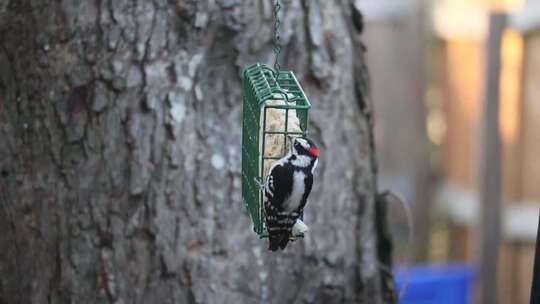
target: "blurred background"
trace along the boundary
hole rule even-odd
[[[540,5],[540,1],[434,0],[359,0],[366,19],[365,41],[368,51],[368,64],[370,69],[380,176],[379,185],[381,189],[389,189],[402,198],[409,207],[414,224],[413,239],[404,208],[398,204],[391,206],[390,222],[395,236],[395,258],[401,271],[398,281],[408,274],[410,296],[415,293],[415,271],[426,270],[413,265],[438,265],[442,273],[453,273],[443,265],[467,265],[465,279],[472,286],[467,295],[469,301],[473,301],[481,273],[482,251],[482,232],[481,215],[496,207],[500,233],[493,229],[498,248],[496,278],[498,303],[529,303],[540,195]],[[480,170],[484,155],[482,146],[487,133],[483,131],[484,105],[488,90],[499,91],[499,105],[500,173],[497,164],[488,165],[500,179],[500,202],[482,202]],[[488,39],[490,32],[490,13],[506,14],[507,19],[501,35],[500,60],[499,81],[495,87],[488,86]],[[401,303],[415,303],[404,295]]]

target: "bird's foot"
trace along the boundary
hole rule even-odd
[[[260,189],[260,190],[264,190],[265,188],[265,183],[258,178],[256,177],[255,176],[254,180],[256,184]]]
[[[301,219],[297,219],[292,229],[291,234],[291,239],[297,240],[295,239],[299,238],[303,238],[305,233],[309,230],[309,228]]]

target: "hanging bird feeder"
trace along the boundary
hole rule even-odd
[[[256,64],[247,68],[244,73],[243,129],[242,152],[242,190],[243,200],[250,214],[255,232],[262,237],[266,236],[266,230],[264,222],[263,191],[260,186],[264,181],[273,161],[280,159],[287,153],[287,145],[289,136],[307,136],[308,112],[311,105],[294,74],[290,71],[276,71],[266,65]]]
[[[264,193],[262,188],[271,165],[277,160],[286,155],[289,140],[289,136],[306,136],[308,125],[308,111],[311,105],[293,72],[279,69],[278,59],[281,48],[279,41],[279,23],[278,12],[280,8],[279,1],[276,1],[274,51],[277,57],[273,68],[264,64],[255,64],[249,67],[244,71],[243,88],[244,92],[243,105],[242,171],[242,197],[252,219],[254,231],[262,238],[267,236],[263,203]]]

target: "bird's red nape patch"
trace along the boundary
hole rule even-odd
[[[312,155],[313,156],[318,157],[320,153],[320,152],[319,148],[315,147],[311,147],[308,149],[308,153]]]

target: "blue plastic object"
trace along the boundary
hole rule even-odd
[[[395,275],[396,282],[398,293],[402,294],[399,303],[402,304],[468,304],[472,303],[472,296],[473,284],[477,276],[477,268],[471,265],[455,264],[450,265],[440,265],[418,266],[398,270]],[[401,292],[405,282],[406,288],[403,293]]]

